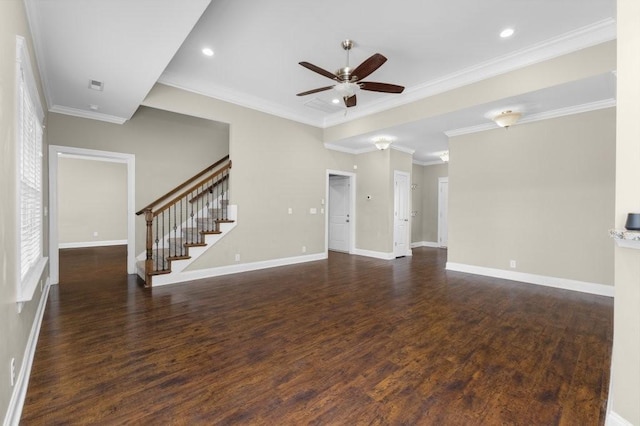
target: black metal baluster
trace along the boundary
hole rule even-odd
[[[159,270],[158,265],[159,245],[158,232],[159,234],[159,218],[157,215],[154,219],[156,223],[155,241],[154,239],[156,249],[155,250],[155,255],[154,264],[155,262],[154,270],[157,271]]]

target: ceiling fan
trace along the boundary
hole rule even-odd
[[[366,82],[362,81],[376,70],[388,60],[382,54],[376,53],[367,59],[355,69],[349,67],[349,52],[354,45],[353,41],[348,39],[341,43],[342,47],[347,53],[347,65],[332,73],[308,62],[299,62],[300,65],[308,69],[333,80],[338,83],[333,85],[298,93],[297,96],[303,96],[328,90],[335,89],[342,97],[346,107],[351,107],[355,106],[357,102],[356,93],[357,89],[376,92],[393,93],[402,93],[405,87],[387,83],[371,82]]]

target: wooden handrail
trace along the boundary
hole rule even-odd
[[[176,201],[186,196],[200,186],[205,184],[206,182],[215,178],[221,174],[225,171],[231,168],[231,161],[229,164],[217,171],[212,175],[204,179],[193,185],[188,189],[184,191],[179,195],[175,196],[172,200],[168,202],[153,212],[153,216],[156,216],[167,209],[174,205]]]
[[[140,215],[147,210],[152,209],[156,205],[168,198],[173,194],[187,186],[205,174],[209,172],[217,167],[229,159],[229,154],[213,164],[192,177],[180,185],[165,194],[137,212],[136,211],[136,215]]]

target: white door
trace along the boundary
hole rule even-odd
[[[394,171],[394,253],[395,257],[406,256],[409,252],[409,174],[404,172]]]
[[[346,176],[329,176],[329,216],[328,249],[331,250],[345,252],[349,252],[350,234],[350,226],[351,222],[349,209],[350,205],[350,178]]]
[[[438,242],[439,246],[444,248],[448,247],[448,177],[439,178],[438,207]]]

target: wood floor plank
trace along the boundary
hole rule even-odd
[[[126,247],[60,250],[60,284],[51,288],[42,325],[21,422],[25,425],[61,424],[372,425],[495,425],[604,424],[612,340],[613,299],[444,270],[446,249],[416,248],[413,256],[388,261],[330,252],[328,260],[233,275],[144,290],[136,277],[126,275]]]

